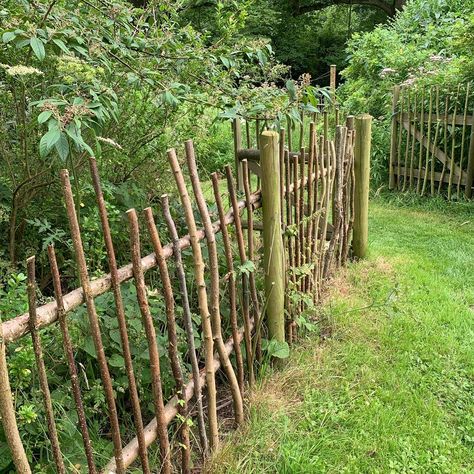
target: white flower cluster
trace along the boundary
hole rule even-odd
[[[390,75],[396,73],[396,70],[392,68],[386,67],[388,68],[385,68],[381,71],[380,76],[381,78],[385,78]]]
[[[416,82],[417,78],[411,75],[401,84],[401,86],[406,87],[411,86]]]
[[[124,148],[119,144],[110,138],[109,138],[98,136],[97,139],[98,141],[109,144],[110,145],[121,150]]]
[[[441,55],[433,55],[429,57],[432,62],[451,62],[452,60],[452,58],[448,58]]]
[[[0,64],[0,66],[4,68],[6,70],[6,74],[10,76],[17,76],[38,75],[43,75],[43,72],[33,67],[21,65],[11,66],[4,64]]]

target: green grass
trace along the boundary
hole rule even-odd
[[[370,254],[367,260],[352,264],[333,282],[321,314],[330,330],[329,338],[309,337],[293,350],[285,368],[266,377],[250,396],[249,422],[240,431],[230,435],[209,466],[208,472],[218,473],[473,473],[474,469],[474,216],[472,204],[446,204],[439,200],[431,201],[397,197],[372,201],[370,216]]]

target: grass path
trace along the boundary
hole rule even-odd
[[[353,264],[334,281],[323,310],[326,324],[332,331],[325,341],[314,335],[303,341],[294,351],[284,370],[268,375],[251,396],[248,424],[240,432],[231,434],[209,468],[214,473],[474,473],[474,209],[466,205],[451,206],[434,201],[409,207],[377,199],[371,206],[370,229],[370,255],[366,261]]]

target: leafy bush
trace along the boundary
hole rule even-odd
[[[183,14],[193,2],[160,2],[155,16],[122,0],[110,5],[103,3],[95,7],[63,1],[18,2],[10,0],[2,3],[0,36],[3,44],[0,57],[0,139],[5,166],[0,170],[0,233],[9,244],[7,257],[14,266],[28,254],[41,249],[48,237],[60,243],[66,225],[61,204],[58,171],[62,168],[70,169],[78,214],[87,215],[88,156],[95,155],[105,184],[115,190],[108,195],[119,210],[143,204],[166,191],[169,175],[166,171],[166,149],[192,137],[202,146],[208,171],[219,168],[212,160],[223,160],[229,148],[212,140],[209,130],[217,115],[239,101],[238,114],[259,101],[259,90],[264,82],[278,80],[287,69],[275,63],[268,41],[260,39],[245,40],[242,35],[248,5],[233,2],[224,7],[220,2],[215,8],[216,23],[210,28],[195,29]],[[285,90],[279,90],[276,99],[286,96]],[[127,202],[120,202],[120,197],[128,196]],[[45,236],[50,230],[54,237]]]
[[[473,0],[410,0],[391,23],[376,28],[368,33],[355,35],[348,44],[349,66],[342,72],[345,82],[340,88],[339,92],[345,107],[353,113],[369,113],[376,119],[374,123],[374,137],[373,178],[378,182],[385,179],[389,152],[389,122],[391,118],[392,87],[397,84],[408,85],[438,85],[454,90],[458,84],[474,79],[474,70],[471,49],[474,43],[472,32],[474,5]]]

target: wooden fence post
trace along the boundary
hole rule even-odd
[[[232,130],[233,128],[234,147],[235,165],[235,169],[237,180],[237,187],[239,191],[243,191],[243,179],[242,166],[240,161],[238,157],[238,152],[242,147],[241,124],[239,118],[234,118]]]
[[[473,124],[471,130],[470,143],[468,160],[466,176],[465,195],[466,199],[471,199],[472,195],[472,189],[474,182],[474,126]]]
[[[395,186],[395,178],[394,171],[393,167],[395,158],[397,151],[397,114],[397,107],[399,99],[400,93],[400,86],[396,85],[393,90],[392,110],[391,133],[391,147],[390,151],[389,172],[389,189],[393,189]],[[399,125],[402,126],[402,124]]]
[[[346,118],[346,126],[350,132],[351,131],[354,130],[355,124],[355,116],[351,115],[348,115]]]
[[[356,118],[355,123],[356,134],[354,155],[355,179],[354,225],[353,230],[353,248],[354,256],[358,258],[365,258],[368,244],[368,209],[369,193],[370,171],[371,133],[372,116],[366,114]]]
[[[330,65],[330,88],[331,98],[333,102],[333,106],[335,105],[335,101],[336,81],[336,65]]]
[[[6,356],[6,344],[3,336],[2,323],[0,319],[0,413],[1,421],[6,440],[11,452],[12,457],[17,473],[22,474],[30,474],[31,470],[28,461],[19,433],[15,415],[15,411],[9,378]]]
[[[285,342],[284,315],[284,295],[285,291],[284,284],[285,279],[284,270],[284,252],[281,228],[280,191],[279,138],[278,133],[273,131],[264,131],[260,138],[260,162],[262,170],[262,181],[263,225],[264,263],[266,310],[267,321],[270,339],[275,339],[281,342]]]

